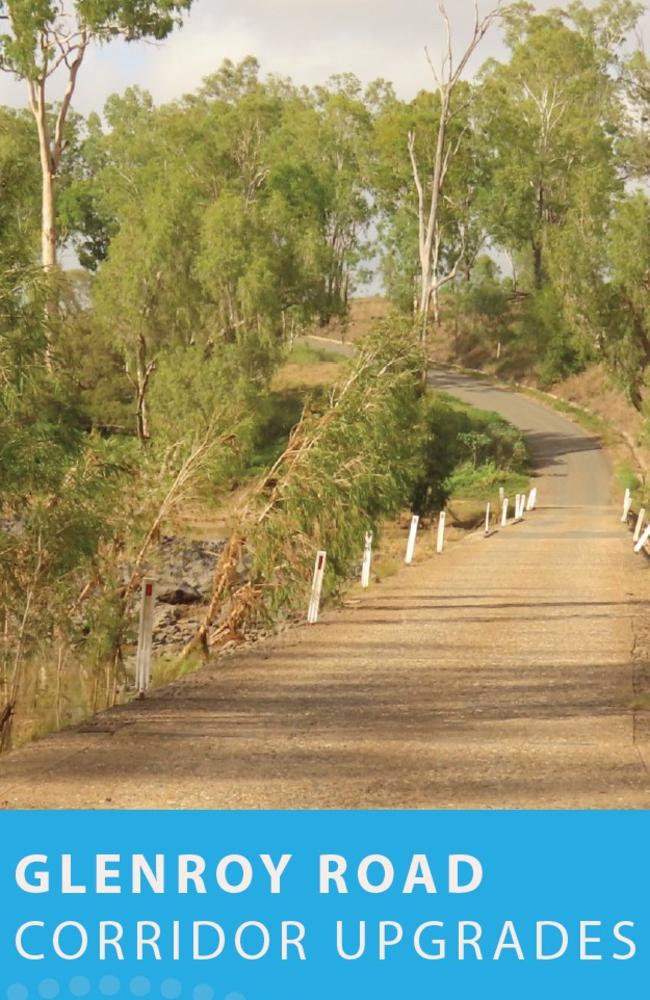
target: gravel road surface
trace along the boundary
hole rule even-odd
[[[633,705],[645,667],[641,652],[650,591],[647,560],[633,555],[629,532],[622,526],[608,461],[592,437],[559,414],[526,397],[448,373],[432,375],[432,384],[484,408],[497,411],[526,432],[535,461],[541,507],[522,522],[484,537],[480,532],[371,589],[359,605],[326,613],[318,626],[299,628],[202,671],[141,701],[102,715],[82,727],[42,740],[0,762],[0,804],[13,808],[650,808],[650,743]]]

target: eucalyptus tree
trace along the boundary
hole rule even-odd
[[[354,82],[347,78],[312,92],[276,78],[260,79],[258,62],[249,57],[237,66],[228,60],[194,93],[177,102],[156,108],[147,94],[134,88],[107,102],[105,132],[91,122],[84,150],[88,168],[65,202],[92,206],[83,243],[92,250],[87,264],[97,269],[94,297],[96,323],[109,330],[121,346],[135,395],[138,434],[143,441],[149,437],[146,399],[160,353],[168,349],[192,349],[200,366],[202,353],[236,347],[242,371],[254,385],[266,381],[288,338],[307,324],[346,311],[346,297],[363,254],[359,244],[371,210],[362,172],[371,120]]]
[[[638,49],[624,62],[623,79],[627,110],[623,150],[629,175],[637,179],[646,180],[650,174],[650,59],[643,49]]]
[[[445,129],[446,139],[453,151],[445,166],[442,194],[431,216],[438,149],[432,138],[436,136],[440,123],[440,105],[438,95],[422,90],[411,103],[392,98],[384,102],[375,119],[375,149],[372,166],[373,191],[380,209],[384,251],[383,270],[390,294],[402,307],[420,314],[424,337],[431,306],[438,322],[440,291],[461,273],[468,275],[484,240],[475,208],[477,193],[488,184],[486,169],[487,161],[481,149],[473,115],[474,91],[469,83],[461,81],[455,92],[456,111]],[[420,187],[414,186],[414,175],[418,177]],[[425,310],[422,303],[428,299],[429,304]]]
[[[345,315],[357,273],[368,250],[365,240],[373,209],[367,188],[367,166],[372,119],[361,85],[355,76],[347,74],[331,78],[326,86],[314,88],[313,97],[317,126],[316,132],[311,134],[312,146],[308,132],[303,153],[310,164],[325,195],[325,216],[324,221],[327,255],[323,306],[320,311],[321,323],[325,323],[334,315]]]
[[[438,107],[437,122],[433,137],[433,154],[431,168],[425,175],[421,171],[417,153],[418,134],[414,127],[408,133],[408,151],[417,197],[418,227],[418,240],[421,286],[419,298],[419,311],[424,321],[423,336],[426,336],[429,312],[433,304],[435,323],[439,323],[439,295],[442,287],[454,279],[465,255],[465,231],[461,225],[458,230],[459,242],[458,252],[448,266],[443,267],[444,230],[442,221],[443,203],[447,178],[452,162],[461,150],[467,126],[454,130],[454,121],[467,110],[462,97],[457,100],[467,65],[492,25],[501,14],[500,5],[483,16],[479,14],[478,2],[475,3],[475,16],[471,38],[457,60],[454,53],[450,18],[443,0],[439,0],[438,6],[445,33],[445,44],[440,68],[429,58],[434,80]]]
[[[548,278],[547,253],[574,206],[580,203],[583,214],[600,217],[620,188],[618,149],[622,115],[618,69],[623,41],[636,22],[640,7],[625,0],[606,0],[592,9],[579,2],[538,15],[529,4],[519,4],[505,13],[506,39],[512,54],[507,62],[490,61],[483,70],[479,118],[492,173],[491,185],[480,196],[485,223],[496,242],[506,249],[529,253],[532,288],[540,290]]]
[[[192,0],[38,0],[0,0],[0,68],[26,82],[29,104],[36,123],[42,188],[41,211],[41,250],[42,266],[46,273],[52,272],[57,264],[56,184],[66,142],[66,127],[81,68],[89,48],[94,43],[105,43],[118,36],[129,41],[148,38],[160,40],[166,37],[180,21],[182,13],[190,8]],[[63,83],[63,97],[54,108],[51,90],[61,76]]]

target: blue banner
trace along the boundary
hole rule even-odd
[[[162,812],[6,813],[1,814],[0,996],[12,1000],[141,997],[198,1000],[387,1000],[444,997],[608,998],[647,988],[650,972],[650,947],[648,849],[650,826],[647,813],[475,812]]]

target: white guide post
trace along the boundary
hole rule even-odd
[[[325,551],[318,551],[316,558],[312,587],[311,598],[308,611],[308,624],[316,624],[318,621],[326,561],[327,555]]]
[[[633,538],[634,543],[638,542],[640,537],[644,522],[646,514],[646,508],[641,508],[638,515],[634,531]]]
[[[490,532],[491,522],[491,505],[492,504],[488,503],[486,508],[485,525],[485,533],[487,536]]]
[[[521,500],[521,495],[517,493],[515,500],[515,505],[514,520],[516,521],[520,520]]]
[[[505,498],[502,503],[501,526],[503,527],[507,526],[508,516],[509,502],[508,498]]]
[[[365,543],[363,561],[362,567],[361,584],[364,589],[368,588],[370,584],[370,579],[372,560],[372,556],[373,532],[366,532],[365,537]]]
[[[136,687],[139,693],[144,693],[151,687],[151,669],[153,629],[155,594],[155,581],[151,578],[144,578],[142,584],[138,644],[136,660]]]
[[[405,561],[407,565],[411,565],[413,561],[419,523],[419,516],[414,515],[411,522],[406,554]]]
[[[527,509],[528,511],[532,511],[536,509],[538,491],[536,486],[531,491],[528,498]]]
[[[500,502],[502,505],[505,498],[505,488],[503,487],[499,487],[499,494]]]
[[[628,487],[625,492],[623,507],[623,513],[621,519],[621,523],[626,523],[631,508],[632,502],[631,492]]]
[[[439,554],[443,553],[445,541],[446,512],[442,511],[439,516],[436,551]]]
[[[650,539],[650,526],[648,526],[640,537],[634,548],[635,553],[640,553]]]

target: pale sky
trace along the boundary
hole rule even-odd
[[[91,53],[81,75],[75,106],[81,113],[101,109],[107,96],[136,83],[150,90],[157,102],[171,100],[198,87],[203,77],[216,70],[225,57],[238,60],[249,54],[257,56],[264,71],[290,76],[298,83],[312,84],[322,82],[334,73],[353,72],[365,83],[381,76],[394,82],[401,96],[409,97],[430,83],[430,72],[423,52],[426,44],[435,53],[442,40],[434,0],[196,0],[183,28],[163,43],[154,45],[114,43]],[[467,36],[473,16],[473,0],[447,0],[459,47]],[[24,105],[24,88],[0,73],[0,103]],[[482,44],[476,66],[489,56],[502,53],[498,29],[494,29]],[[539,10],[558,5],[558,0],[538,0]],[[644,27],[650,39],[650,18],[646,14]],[[483,0],[482,9],[487,11],[491,0]]]

